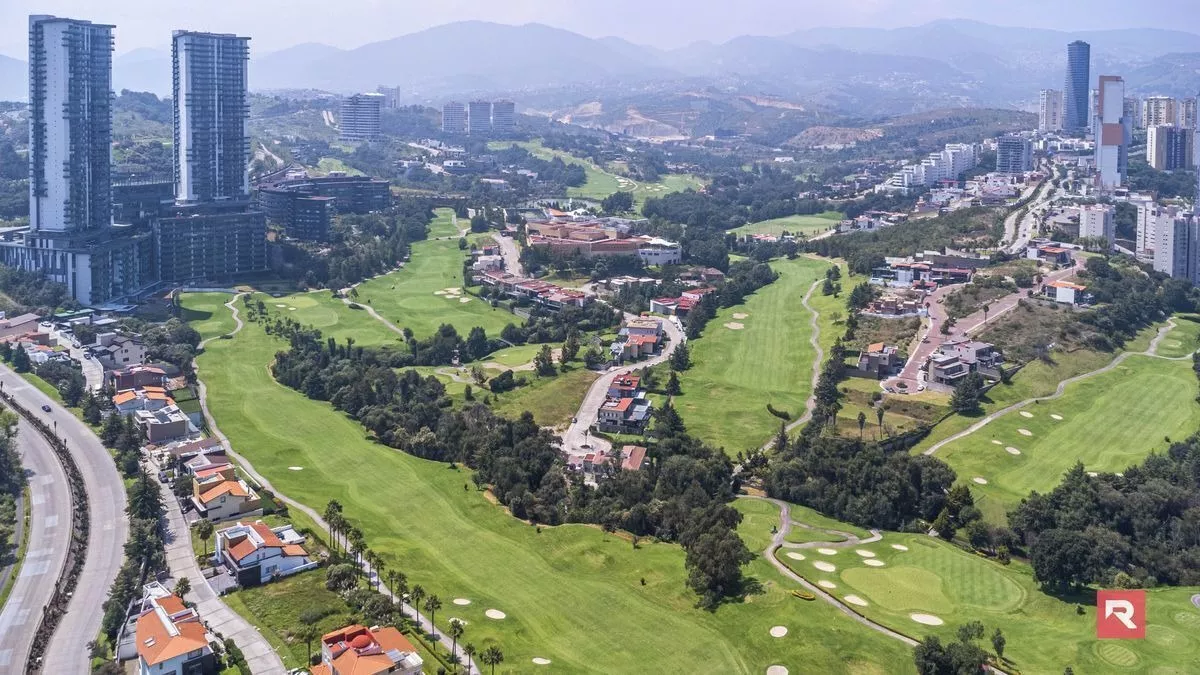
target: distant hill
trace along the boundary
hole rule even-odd
[[[170,96],[172,92],[172,68],[171,53],[169,49],[159,49],[141,48],[113,57],[113,87],[116,92],[127,90],[139,92],[150,92],[160,96]]]
[[[23,101],[28,99],[28,66],[26,62],[6,56],[0,54],[0,100],[18,100]]]

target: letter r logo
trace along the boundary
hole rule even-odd
[[[1114,591],[1102,590],[1097,592],[1097,639],[1140,639],[1145,637],[1146,621],[1146,596],[1144,590],[1122,591]]]

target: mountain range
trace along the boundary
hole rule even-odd
[[[808,104],[868,114],[971,105],[1029,107],[1039,88],[1062,88],[1066,43],[1079,38],[1092,44],[1092,74],[1123,74],[1132,94],[1194,95],[1200,88],[1200,35],[1161,29],[1130,29],[1068,32],[1042,29],[1005,27],[964,20],[940,20],[917,26],[890,29],[848,28],[808,29],[778,36],[742,36],[720,44],[700,42],[670,51],[644,46],[616,37],[594,38],[539,24],[514,26],[475,21],[457,22],[352,49],[310,43],[259,56],[252,54],[250,74],[252,89],[320,89],[340,93],[374,90],[379,85],[396,86],[411,102],[435,102],[452,95],[512,95],[555,89],[584,102],[592,88],[655,88],[677,92],[701,86],[716,87],[741,94],[768,95]],[[169,50],[139,49],[114,58],[114,88],[169,94],[171,73]],[[25,98],[24,63],[0,55],[0,99]]]

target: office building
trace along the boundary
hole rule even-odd
[[[1178,126],[1185,129],[1197,129],[1197,97],[1188,97],[1179,100],[1178,106],[1179,114]]]
[[[172,48],[173,76],[175,181],[176,199],[183,203],[235,200],[245,201],[249,195],[248,166],[250,158],[250,140],[248,131],[247,70],[249,55],[249,38],[226,34],[174,31]]]
[[[1038,130],[1042,133],[1060,131],[1063,127],[1063,91],[1043,88],[1040,93],[1039,100],[1039,119]]]
[[[443,133],[452,134],[463,134],[467,132],[467,108],[460,102],[449,102],[443,105],[442,114],[442,129]]]
[[[1177,123],[1178,118],[1178,112],[1175,98],[1163,96],[1151,96],[1144,99],[1142,118],[1142,126],[1147,129],[1153,126],[1160,126]]]
[[[491,133],[491,125],[492,103],[489,101],[472,101],[468,104],[467,117],[468,135],[487,135]]]
[[[1142,109],[1141,100],[1136,97],[1125,97],[1124,102],[1123,117],[1131,122],[1133,127],[1138,128],[1142,128]]]
[[[173,283],[225,281],[243,275],[267,270],[265,215],[260,211],[249,210],[246,203],[213,203],[176,206],[170,214],[157,220],[154,225],[155,258],[160,280]]]
[[[344,98],[341,105],[340,130],[340,138],[345,141],[362,141],[375,139],[380,136],[380,119],[384,96],[377,93],[363,93]]]
[[[1080,206],[1080,216],[1079,237],[1096,241],[1103,240],[1106,244],[1104,250],[1112,250],[1115,241],[1114,206],[1101,204]]]
[[[1003,136],[997,140],[997,148],[996,169],[997,173],[1012,174],[1020,174],[1033,169],[1033,150],[1031,141],[1027,138],[1016,135]]]
[[[136,180],[132,179],[112,183],[113,217],[114,222],[124,224],[147,230],[155,219],[174,204],[175,184],[174,180]]]
[[[288,236],[299,240],[326,241],[333,216],[337,213],[352,213],[361,214],[388,209],[391,204],[390,184],[386,181],[359,176],[331,176],[293,180],[260,186],[259,201],[268,221],[283,227]]]
[[[515,104],[511,101],[503,100],[505,101],[497,101],[492,104],[492,133],[498,135],[512,134],[515,130]]]
[[[1070,131],[1082,131],[1088,128],[1090,119],[1088,100],[1090,83],[1090,45],[1082,40],[1069,43],[1067,50],[1067,65],[1064,90],[1063,128]]]
[[[1146,156],[1148,164],[1155,169],[1168,171],[1182,169],[1190,169],[1193,165],[1193,145],[1194,131],[1189,128],[1179,128],[1172,124],[1168,125],[1152,126],[1147,129],[1147,143]]]
[[[1100,86],[1097,100],[1098,116],[1095,127],[1095,164],[1098,175],[1097,182],[1102,189],[1110,189],[1124,185],[1127,169],[1127,156],[1131,130],[1128,121],[1124,119],[1124,81],[1120,76],[1102,75],[1099,79]]]

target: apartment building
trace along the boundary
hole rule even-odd
[[[1062,90],[1042,89],[1039,96],[1039,115],[1038,130],[1043,133],[1060,131],[1063,127],[1063,111],[1064,99]]]
[[[344,141],[364,141],[376,139],[380,136],[380,118],[385,96],[377,93],[362,93],[353,95],[344,99],[341,104],[341,113],[339,122],[340,138]]]

